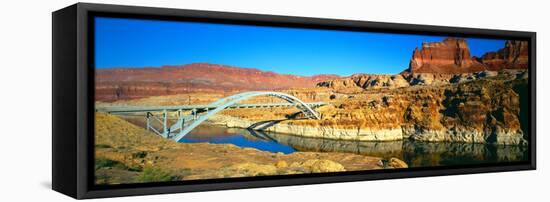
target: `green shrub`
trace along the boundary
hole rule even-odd
[[[127,169],[127,167],[122,163],[121,162],[105,158],[96,158],[95,161],[95,169],[106,168],[114,168]]]
[[[176,180],[178,178],[175,176],[173,176],[159,168],[154,168],[148,167],[143,169],[143,170],[138,177],[138,181],[141,182],[160,182]]]

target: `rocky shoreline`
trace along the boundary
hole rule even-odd
[[[259,122],[226,115],[216,115],[207,120],[212,124],[219,125],[230,128],[239,128],[265,131],[285,134],[303,137],[328,139],[332,140],[365,141],[379,142],[390,141],[396,141],[410,139],[418,141],[435,142],[451,142],[474,143],[493,143],[501,145],[525,145],[528,143],[523,139],[523,135],[507,131],[503,129],[499,134],[499,138],[492,142],[487,142],[487,135],[482,132],[472,131],[459,131],[442,129],[440,130],[418,130],[413,127],[408,127],[404,126],[400,128],[390,129],[373,129],[369,128],[349,129],[344,129],[325,126],[316,126],[296,125],[284,123],[273,123],[277,121],[258,124]]]
[[[260,124],[256,121],[252,121],[236,117],[224,115],[216,115],[207,120],[213,124],[220,125],[231,128],[243,128],[245,129],[249,128],[255,130],[262,128],[261,130],[265,131],[288,134],[292,135],[315,138],[322,138],[338,140],[348,140],[371,141],[387,141],[402,140],[403,136],[400,129],[382,129],[378,130],[362,129],[342,129],[330,127],[318,127],[298,125],[294,125],[283,123],[272,124],[272,122],[267,122]]]

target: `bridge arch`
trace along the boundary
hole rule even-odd
[[[320,119],[319,114],[301,100],[291,95],[284,93],[279,92],[259,91],[253,92],[246,92],[240,93],[223,98],[222,98],[211,103],[207,106],[214,108],[213,110],[209,110],[205,115],[201,116],[197,119],[193,120],[191,124],[182,128],[180,128],[180,132],[171,139],[178,141],[195,128],[203,122],[214,115],[227,108],[241,101],[249,99],[254,97],[261,96],[270,96],[282,99],[288,102],[293,104],[306,115],[309,119]],[[174,125],[182,125],[181,123],[177,123]]]

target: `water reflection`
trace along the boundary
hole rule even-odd
[[[280,152],[287,154],[292,153],[297,151],[297,150],[287,145],[278,143],[277,141],[271,139],[267,136],[262,138],[258,138],[254,137],[250,131],[242,129],[234,129],[216,126],[210,126],[206,125],[201,125],[194,129],[191,133],[187,134],[184,138],[180,139],[179,142],[189,143],[206,142],[217,144],[233,144],[240,147],[244,147],[255,148],[260,150],[267,151],[275,153]]]
[[[347,141],[300,137],[291,135],[276,133],[224,127],[208,125],[201,125],[181,140],[180,142],[196,142],[227,143],[234,144],[241,147],[251,147],[266,151],[273,152],[291,153],[297,151],[334,152],[345,152],[387,158],[396,157],[402,159],[412,167],[473,164],[503,162],[528,161],[528,147],[478,144],[458,143],[402,141],[379,142]]]

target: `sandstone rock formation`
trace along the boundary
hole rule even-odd
[[[416,48],[413,52],[412,58],[411,58],[408,71],[412,73],[460,73],[480,71],[485,70],[485,66],[471,57],[470,51],[465,39],[459,38],[448,38],[440,42],[424,42],[421,49]]]
[[[405,162],[397,158],[392,158],[390,159],[388,164],[393,167],[398,167],[407,168],[408,166]]]
[[[373,74],[355,74],[350,77],[341,79],[330,80],[318,83],[317,86],[320,87],[327,87],[335,89],[350,88],[377,89],[375,88],[394,88],[405,87],[409,86],[409,82],[401,75],[395,75]]]
[[[311,159],[304,162],[291,164],[290,167],[304,167],[310,170],[314,173],[333,172],[341,172],[346,171],[343,165],[340,164],[330,160],[325,160]],[[397,168],[406,168],[407,164],[406,163],[403,165],[391,165],[396,167]]]
[[[490,52],[483,55],[480,59],[481,62],[487,66],[487,69],[495,71],[505,69],[526,69],[528,66],[529,49],[527,41],[506,41],[505,47],[495,52]]]
[[[436,86],[460,83],[485,78],[494,77],[500,74],[499,72],[486,70],[477,72],[469,73],[446,74],[440,73],[413,73],[405,72],[395,75],[374,75],[366,74],[354,75],[350,77],[342,78],[321,82],[317,84],[317,87],[337,90],[340,92],[353,92],[357,93],[359,89],[364,90],[385,88],[390,89],[400,88],[414,86]],[[503,74],[518,74],[516,75],[527,77],[525,70],[505,70],[509,72]]]
[[[453,75],[454,74],[445,74],[423,73],[406,73],[406,72],[401,74],[409,83],[409,85],[414,86],[418,85],[422,86],[426,85],[430,85],[434,86],[441,85],[449,84]]]
[[[348,96],[341,96],[331,100],[329,105],[317,109],[321,114],[322,120],[287,120],[283,118],[274,124],[267,122],[259,124],[254,120],[230,119],[216,120],[225,123],[229,127],[236,127],[247,128],[253,125],[258,127],[262,130],[319,138],[343,140],[384,141],[411,139],[423,141],[440,141],[478,143],[491,143],[509,145],[520,145],[527,144],[526,137],[528,128],[527,117],[528,108],[527,81],[525,70],[511,70],[498,73],[488,71],[471,74],[452,75],[446,79],[457,81],[448,85],[421,85],[405,88],[389,88],[368,90]],[[258,113],[254,116],[262,116],[269,113]],[[263,124],[270,126],[265,128]]]
[[[340,122],[334,121],[324,120],[320,123],[312,120],[314,122],[307,125],[307,122],[293,122],[290,120],[261,122],[261,124],[257,121],[255,121],[227,116],[218,115],[210,118],[210,121],[227,127],[248,128],[255,130],[260,130],[281,133],[298,135],[304,137],[318,138],[340,140],[367,141],[387,141],[402,140],[403,138],[401,127],[393,123],[389,123],[386,128],[366,127],[359,128],[350,126],[350,125],[362,120],[354,120],[344,119]]]
[[[421,49],[416,48],[413,52],[409,67],[405,72],[414,73],[456,74],[461,73],[472,73],[486,70],[495,71],[506,69],[527,69],[528,65],[528,41],[506,41],[505,47],[495,52],[489,52],[485,54],[480,58],[472,57],[466,40],[461,38],[448,38],[440,42],[431,42],[423,43]]]

